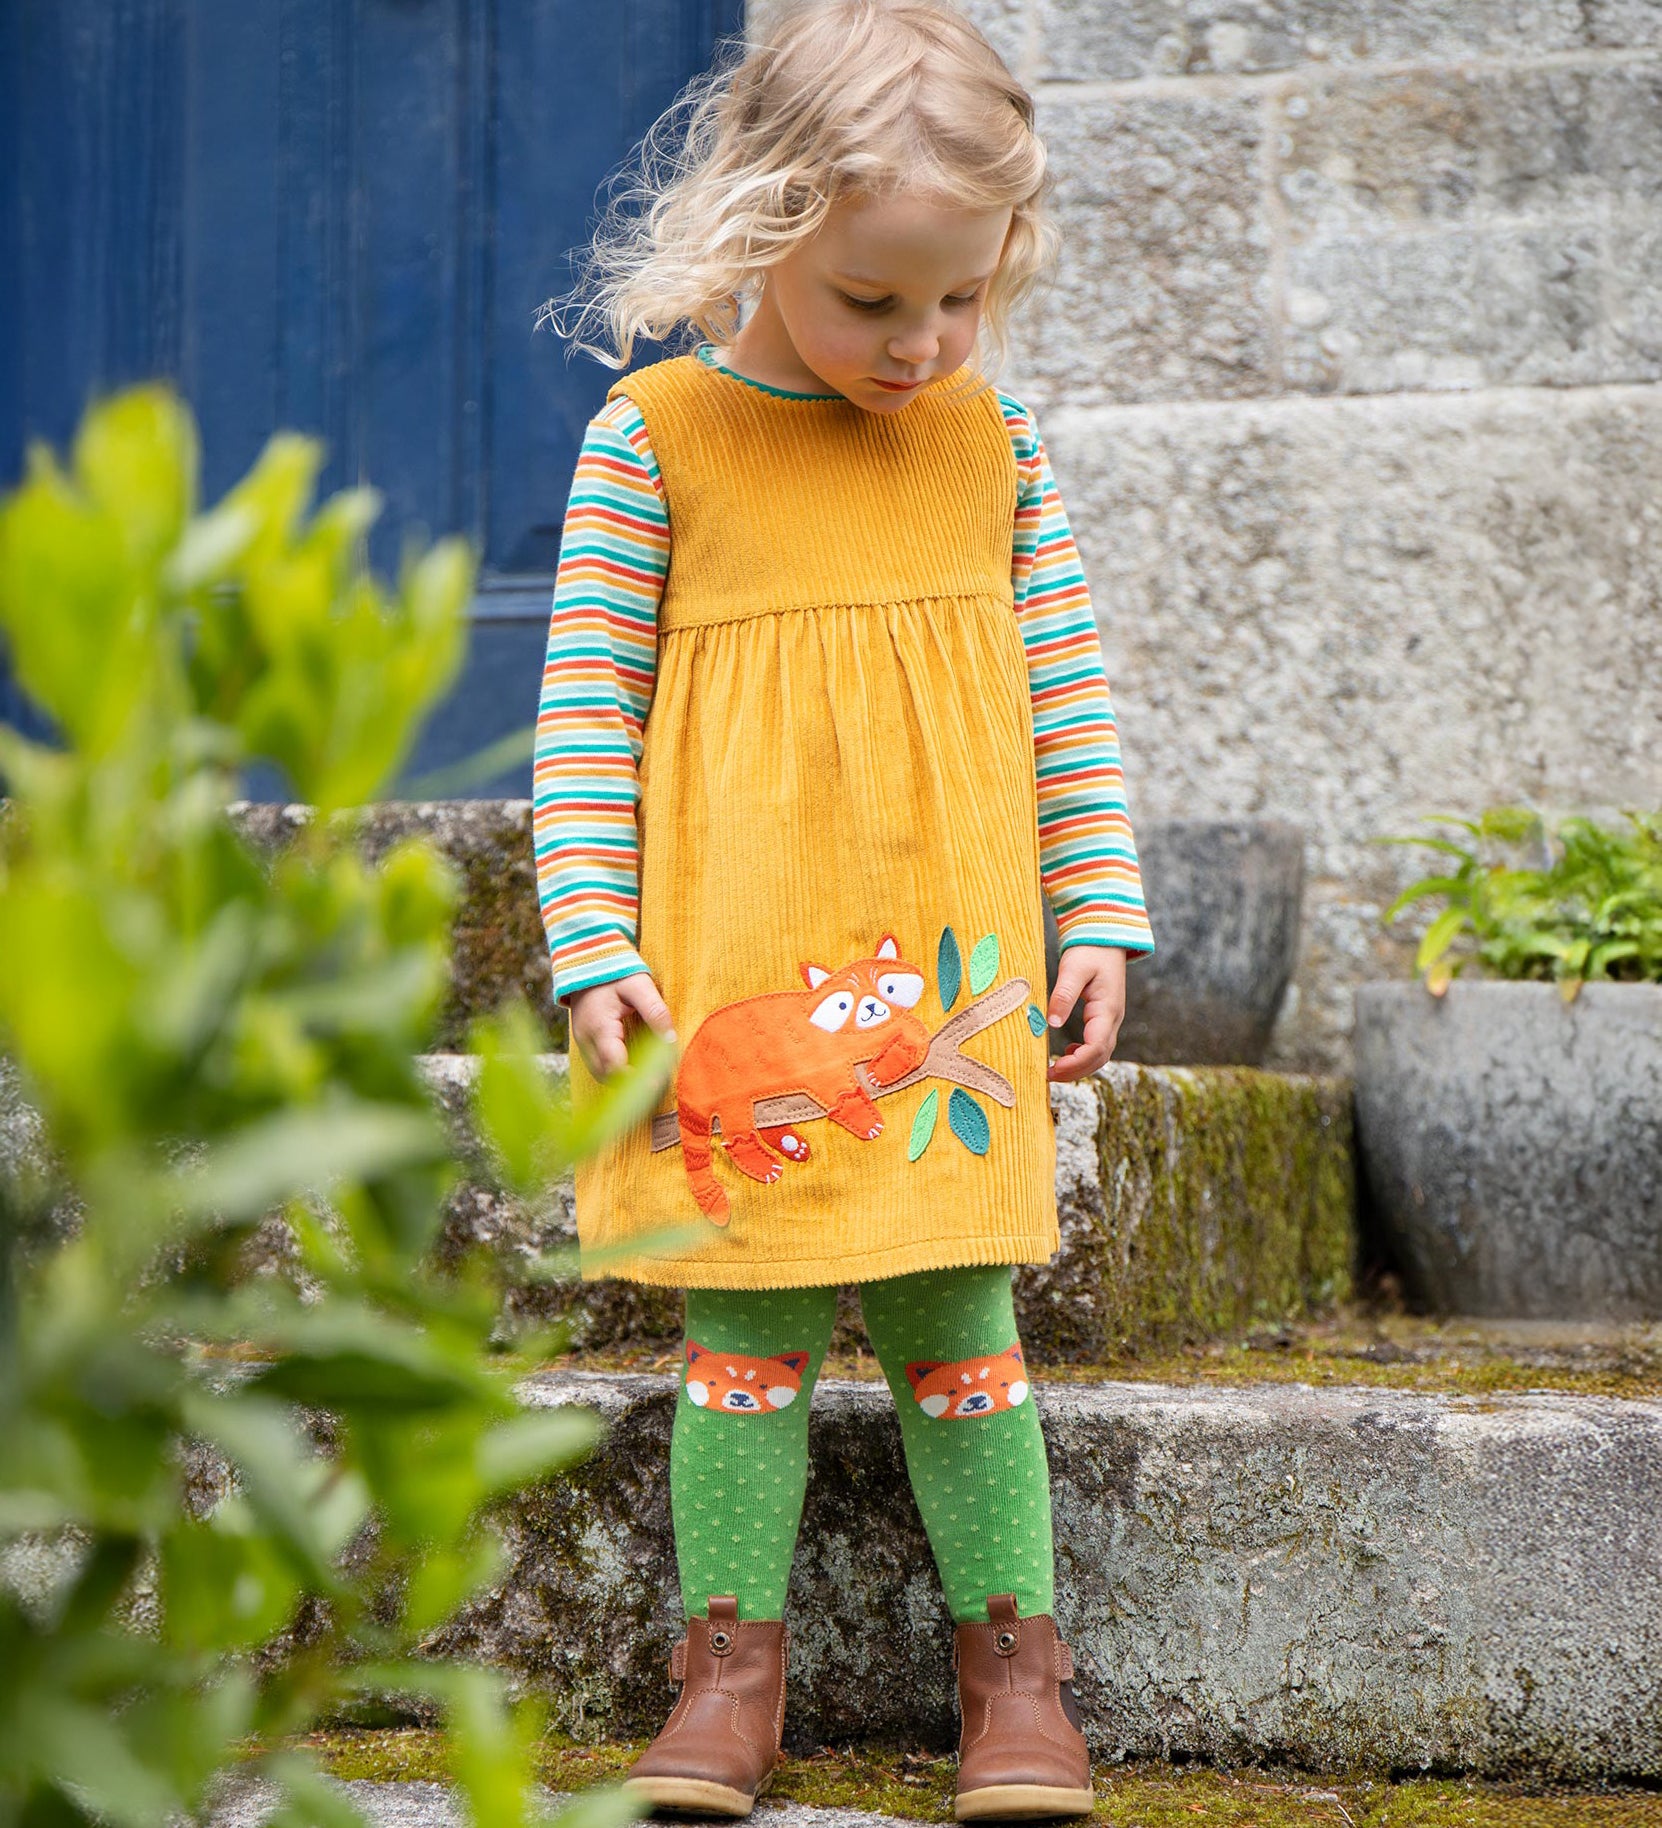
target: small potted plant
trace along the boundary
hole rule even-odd
[[[1515,1317],[1662,1319],[1662,812],[1625,814],[1620,824],[1567,817],[1550,830],[1533,811],[1504,806],[1473,820],[1440,818],[1441,834],[1386,840],[1429,847],[1444,861],[1440,870],[1408,886],[1384,916],[1388,924],[1416,903],[1440,904],[1419,945],[1415,965],[1424,983],[1375,983],[1358,990],[1355,1034],[1358,1147],[1373,1211],[1418,1300],[1436,1312]]]

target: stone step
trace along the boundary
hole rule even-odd
[[[1038,1385],[1035,1395],[1051,1458],[1058,1555],[1057,1617],[1074,1650],[1087,1729],[1097,1757],[1289,1762],[1307,1769],[1439,1769],[1571,1780],[1662,1775],[1662,1401],[1535,1392],[1480,1398],[1304,1384],[1225,1388],[1105,1382]],[[550,1698],[558,1725],[579,1736],[641,1736],[657,1730],[670,1697],[664,1662],[679,1628],[666,1465],[676,1382],[671,1376],[542,1372],[521,1385],[527,1404],[593,1406],[609,1423],[601,1448],[567,1480],[527,1492],[505,1513],[511,1563],[500,1585],[433,1636],[430,1653],[491,1661]],[[954,1738],[949,1619],[905,1479],[898,1428],[886,1386],[826,1381],[814,1394],[811,1480],[788,1606],[792,1633],[789,1744],[861,1741],[948,1748]]]
[[[358,1808],[373,1828],[468,1828],[469,1815],[459,1795],[450,1786],[428,1781],[396,1782],[348,1779],[334,1785],[346,1802]],[[912,1828],[912,1824],[886,1814],[768,1799],[764,1795],[750,1819],[760,1828]],[[209,1815],[210,1828],[262,1828],[279,1807],[280,1795],[275,1784],[258,1780],[230,1784]],[[544,1790],[537,1797],[542,1809],[551,1813],[578,1800],[572,1793]]]
[[[1349,1082],[1233,1068],[1154,1068],[1112,1063],[1086,1081],[1049,1087],[1056,1135],[1061,1246],[1050,1264],[1017,1270],[1017,1320],[1034,1363],[1097,1363],[1130,1352],[1170,1348],[1326,1308],[1350,1295],[1358,1248]],[[445,1249],[487,1242],[511,1266],[575,1239],[570,1176],[550,1198],[531,1208],[493,1189],[488,1165],[469,1137],[465,1108],[476,1061],[466,1055],[429,1055],[423,1064],[472,1163],[472,1175],[449,1204]],[[521,1283],[510,1297],[518,1313],[571,1318],[580,1346],[608,1348],[680,1339],[681,1295],[616,1281],[586,1285]],[[567,1073],[566,1055],[549,1055],[544,1064],[557,1077]]]

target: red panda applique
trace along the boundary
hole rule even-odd
[[[721,1006],[705,1017],[689,1041],[677,1067],[675,1098],[683,1162],[697,1205],[719,1226],[729,1222],[729,1198],[712,1171],[712,1129],[719,1129],[720,1140],[733,1164],[754,1181],[771,1185],[784,1171],[785,1161],[806,1162],[811,1151],[798,1125],[757,1126],[755,1101],[795,1093],[810,1095],[834,1122],[860,1140],[874,1139],[884,1128],[879,1112],[854,1073],[860,1063],[879,1086],[897,1081],[925,1062],[930,1034],[920,1018],[911,1013],[926,988],[922,970],[900,959],[896,938],[885,934],[874,953],[833,971],[807,960],[799,966],[808,989],[766,993]]]
[[[923,1361],[908,1364],[905,1372],[919,1406],[932,1418],[963,1419],[1019,1407],[1029,1394],[1021,1346],[1018,1342],[999,1355],[966,1359],[950,1363]]]
[[[686,1346],[688,1399],[696,1406],[738,1414],[764,1414],[787,1408],[800,1393],[802,1376],[811,1360],[807,1351],[793,1351],[765,1358],[712,1351],[689,1340]]]

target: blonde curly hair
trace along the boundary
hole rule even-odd
[[[751,45],[737,34],[721,39],[711,68],[691,81],[652,126],[615,178],[594,239],[579,251],[577,284],[542,307],[537,319],[607,367],[626,368],[637,335],[671,347],[699,341],[726,344],[760,289],[767,269],[817,232],[830,208],[843,200],[876,201],[904,194],[970,210],[1012,208],[1011,232],[984,299],[977,350],[992,357],[974,390],[982,391],[1005,362],[1012,313],[1052,270],[1061,237],[1048,205],[1054,179],[1034,123],[1034,101],[981,33],[949,5],[930,0],[787,0]]]

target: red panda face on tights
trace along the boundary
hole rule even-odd
[[[928,1416],[955,1420],[991,1414],[1020,1406],[1030,1393],[1019,1342],[1000,1354],[952,1362],[922,1361],[907,1365],[906,1374],[916,1400]]]
[[[736,1414],[766,1414],[787,1408],[800,1393],[802,1377],[811,1359],[806,1351],[789,1352],[770,1357],[757,1357],[712,1351],[689,1340],[686,1347],[688,1399],[696,1406]]]

